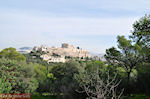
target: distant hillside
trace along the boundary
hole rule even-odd
[[[18,49],[18,53],[19,52],[23,54],[30,53],[31,52],[33,48],[31,47],[22,47]]]
[[[30,47],[22,47],[18,49],[22,50],[32,50],[34,48]]]
[[[98,53],[90,53],[90,54],[93,58],[97,60],[106,61],[105,57],[103,56],[106,54],[102,53],[100,54]]]
[[[91,56],[87,50],[84,50],[78,47],[77,48],[72,45],[66,43],[62,43],[61,47],[50,47],[43,45],[39,46],[35,46],[32,51],[33,52],[38,53],[36,52],[45,53],[40,56],[44,61],[45,59],[48,63],[51,62],[63,62],[63,63],[69,60],[67,59],[69,58],[73,58],[84,59],[84,61],[87,57],[90,58]]]

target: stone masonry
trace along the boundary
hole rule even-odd
[[[63,43],[61,47],[57,48],[56,47],[52,47],[42,46],[44,45],[40,46],[37,46],[33,48],[33,52],[38,51],[45,52],[45,54],[41,55],[41,59],[42,58],[48,62],[64,62],[66,61],[65,57],[75,57],[82,58],[91,57],[88,51],[86,50],[81,49],[77,48],[76,48],[72,45],[64,43]]]

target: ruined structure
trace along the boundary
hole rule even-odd
[[[42,44],[42,46],[38,46],[33,48],[33,52],[34,52],[38,51],[44,53],[41,55],[41,59],[42,58],[48,62],[64,62],[66,61],[66,57],[78,57],[79,59],[83,58],[82,59],[89,57],[90,57],[90,55],[88,51],[86,50],[81,49],[77,48],[76,48],[72,45],[64,43],[63,43],[61,47],[60,48],[52,47],[43,46]]]

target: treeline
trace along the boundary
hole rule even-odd
[[[128,99],[143,99],[148,99],[150,95],[150,16],[146,15],[137,21],[133,25],[133,30],[131,34],[127,39],[125,36],[118,36],[117,38],[118,44],[118,48],[113,47],[106,50],[105,58],[108,61],[104,62],[91,59],[82,60],[72,59],[65,63],[48,63],[40,58],[40,53],[31,53],[23,55],[17,52],[15,48],[9,48],[3,49],[0,53],[0,93],[31,93],[34,97],[34,95],[39,96],[54,96],[61,99],[86,99],[84,98],[93,99],[121,99],[119,98]]]
[[[109,49],[106,50],[105,58],[107,59],[108,63],[112,65],[114,67],[122,67],[124,70],[126,74],[126,78],[125,78],[127,85],[125,88],[125,93],[129,94],[134,93],[141,93],[145,94],[150,95],[150,55],[150,15],[146,15],[140,19],[133,24],[133,29],[131,33],[127,39],[125,36],[118,36],[117,39],[118,44],[118,48],[113,47]]]

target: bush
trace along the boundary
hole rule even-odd
[[[148,96],[141,94],[136,94],[134,95],[127,99],[150,99],[150,96]]]

